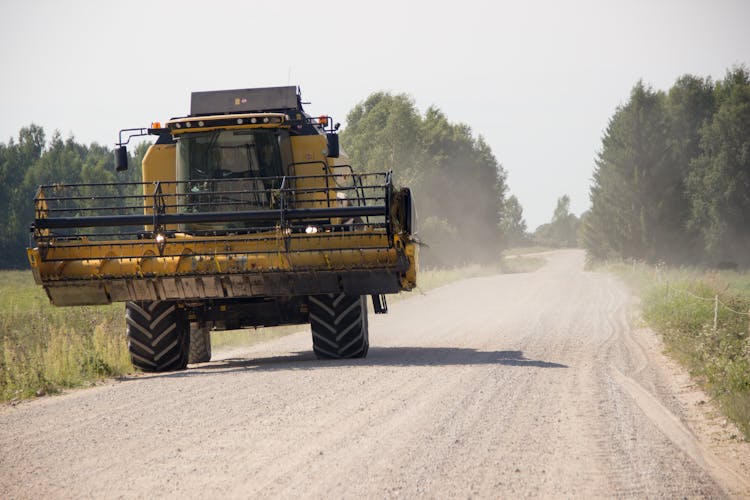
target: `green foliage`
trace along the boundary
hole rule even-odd
[[[688,185],[693,195],[691,225],[699,230],[703,238],[706,251],[714,262],[734,262],[746,265],[750,263],[750,151],[750,76],[746,68],[738,68],[728,73],[724,81],[717,83],[715,93],[718,107],[711,121],[706,123],[700,130],[700,153],[692,162]]]
[[[527,233],[527,225],[523,216],[523,210],[521,205],[515,195],[512,195],[505,200],[504,209],[501,214],[500,226],[502,234],[504,234],[507,245],[511,247],[523,246],[529,243],[530,239]]]
[[[475,137],[468,125],[451,123],[439,109],[431,107],[421,116],[409,95],[377,92],[355,106],[347,117],[347,127],[342,133],[341,140],[354,165],[361,166],[367,171],[392,170],[399,182],[410,187],[415,196],[420,222],[419,236],[428,245],[421,254],[422,262],[429,266],[453,266],[471,262],[492,262],[498,260],[503,243],[503,219],[506,191],[505,172],[482,137]]]
[[[58,391],[63,388],[79,386],[90,381],[123,374],[133,370],[129,357],[123,324],[123,305],[71,308],[57,308],[51,305],[43,290],[35,284],[30,271],[1,271],[0,276],[0,374],[0,402]]]
[[[673,285],[654,287],[644,297],[644,319],[661,333],[669,349],[691,372],[718,401],[728,415],[738,424],[750,440],[750,341],[748,337],[748,316],[735,314],[721,304],[718,310],[717,330],[713,330],[714,303],[712,299],[718,294],[720,301],[736,311],[747,311],[750,306],[750,296],[737,294],[721,293],[708,282],[678,282]],[[696,296],[705,298],[700,300]]]
[[[633,88],[627,103],[617,108],[607,127],[597,159],[591,191],[592,207],[583,224],[582,239],[591,259],[632,258],[655,262],[718,264],[724,262],[750,266],[750,227],[746,222],[750,217],[750,81],[746,68],[736,68],[714,85],[711,80],[688,75],[679,78],[668,92],[655,91],[639,81]]]
[[[0,268],[19,267],[26,264],[26,260],[23,250],[28,242],[28,226],[33,217],[33,205],[32,201],[34,190],[29,188],[24,180],[30,168],[39,161],[43,152],[45,141],[45,134],[41,127],[32,125],[21,130],[17,141],[11,139],[7,145],[0,143],[0,206],[4,215],[4,224],[0,225]]]
[[[533,238],[537,245],[549,247],[576,247],[578,244],[578,234],[580,221],[575,215],[570,212],[570,199],[568,195],[564,195],[558,199],[551,222],[538,227],[534,233]]]
[[[77,143],[73,138],[63,139],[56,131],[48,142],[45,133],[41,127],[33,124],[21,129],[17,139],[11,139],[8,144],[0,143],[0,206],[6,216],[6,222],[0,229],[0,269],[27,267],[24,249],[29,243],[29,225],[34,217],[33,200],[39,185],[55,183],[82,183],[131,182],[140,180],[140,163],[149,144],[143,143],[136,147],[131,162],[134,168],[122,173],[115,172],[113,154],[109,148],[94,143],[88,146]]]
[[[415,184],[419,169],[417,165],[420,151],[420,135],[421,119],[412,99],[405,94],[393,95],[382,92],[372,94],[352,109],[347,116],[347,128],[341,133],[341,140],[357,168],[369,172],[377,172],[386,169],[397,171],[400,179],[405,185]]]
[[[638,82],[631,92],[630,99],[626,105],[619,107],[610,121],[604,136],[602,150],[598,155],[591,194],[592,206],[588,229],[599,237],[597,241],[602,247],[592,245],[593,238],[586,241],[590,253],[599,258],[618,256],[654,260],[664,254],[662,250],[670,240],[667,234],[676,230],[668,221],[671,214],[672,198],[680,189],[675,187],[674,180],[667,161],[668,153],[665,144],[668,124],[665,106],[665,95],[644,86],[642,82]]]

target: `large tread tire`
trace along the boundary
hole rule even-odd
[[[189,357],[188,362],[189,364],[210,362],[211,357],[211,350],[210,327],[207,325],[192,324],[190,333]]]
[[[126,328],[128,340],[128,347],[133,365],[140,370],[148,372],[165,372],[185,369],[188,363],[190,338],[189,333],[189,323],[184,312],[176,303],[167,301],[155,301],[151,302],[126,302]]]
[[[341,359],[362,358],[366,357],[369,346],[369,342],[366,297],[349,295],[342,293],[308,296],[308,305],[314,352],[319,359]]]

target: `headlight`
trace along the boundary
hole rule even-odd
[[[340,191],[336,193],[336,196],[338,200],[341,207],[345,207],[349,206],[348,197],[346,193],[344,192],[340,192]]]

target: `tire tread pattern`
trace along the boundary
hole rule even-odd
[[[128,341],[128,347],[133,365],[143,371],[152,372],[162,372],[186,369],[189,352],[189,345],[188,324],[181,309],[172,302],[164,301],[152,302],[126,302],[126,330]]]
[[[341,359],[362,358],[366,357],[369,346],[366,296],[357,296],[341,293],[310,296],[308,302],[314,352],[319,359]]]
[[[198,363],[204,363],[210,361],[211,357],[211,347],[210,330],[208,326],[195,324],[191,325],[190,336],[189,364]]]

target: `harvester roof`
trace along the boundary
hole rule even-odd
[[[282,87],[273,87],[244,89],[192,92],[190,116],[248,113],[277,112],[285,113],[297,111],[302,111],[301,100],[296,86],[286,86]]]

